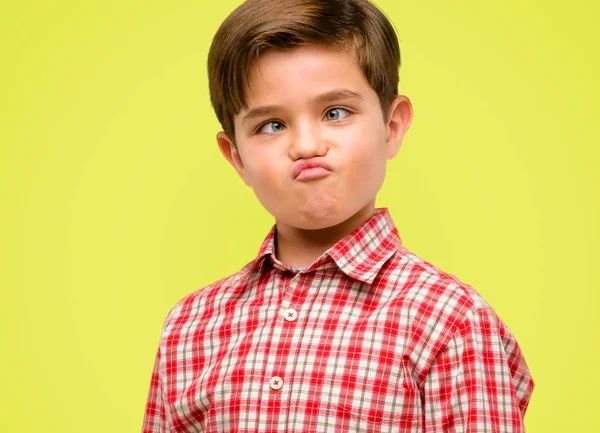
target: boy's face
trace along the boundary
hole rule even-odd
[[[217,138],[221,150],[247,185],[251,186],[265,209],[275,217],[276,222],[307,230],[321,229],[342,223],[358,212],[375,204],[375,198],[384,181],[387,160],[393,158],[399,149],[402,139],[412,120],[412,109],[409,99],[401,95],[391,104],[389,119],[385,122],[378,97],[365,78],[353,52],[311,45],[286,51],[268,51],[262,54],[250,72],[250,86],[247,92],[247,108],[235,115],[234,122],[237,151],[229,138],[222,131]],[[311,164],[321,165],[326,168],[310,168]],[[298,173],[306,163],[309,167]]]

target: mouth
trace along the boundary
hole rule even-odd
[[[330,165],[322,158],[315,158],[303,159],[298,160],[294,163],[292,171],[293,178],[297,180],[309,180],[322,178],[327,176],[332,173]]]
[[[304,169],[300,172],[296,178],[296,180],[310,180],[319,179],[328,176],[332,172],[322,167],[310,167]]]

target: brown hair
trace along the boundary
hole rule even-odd
[[[235,142],[233,119],[241,110],[246,108],[246,90],[249,85],[249,70],[264,50],[285,50],[308,44],[318,44],[344,49],[355,49],[358,63],[370,85],[378,94],[384,117],[391,102],[398,94],[400,55],[399,45],[393,26],[381,10],[368,0],[247,0],[231,13],[220,26],[212,42],[208,57],[208,69],[211,103],[225,133]]]

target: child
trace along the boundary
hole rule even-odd
[[[142,431],[146,432],[520,432],[534,385],[520,349],[506,326],[476,290],[405,249],[387,208],[375,209],[375,198],[384,180],[387,161],[396,155],[413,118],[409,98],[397,94],[400,54],[395,31],[382,12],[367,0],[247,0],[226,19],[214,37],[208,60],[211,101],[223,129],[216,138],[222,153],[276,221],[255,258],[240,271],[180,300],[167,316],[157,354]]]

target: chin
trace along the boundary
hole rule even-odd
[[[329,219],[330,220],[308,220],[298,221],[298,224],[294,221],[291,225],[299,229],[308,230],[320,230],[328,228],[336,225],[342,222],[342,221],[333,220]]]
[[[300,229],[309,230],[320,230],[335,226],[344,222],[349,216],[342,215],[342,213],[337,209],[333,207],[319,207],[321,208],[297,210],[297,212],[293,212],[286,218],[289,224]]]
[[[320,230],[332,227],[343,223],[354,215],[361,208],[355,209],[346,202],[340,202],[333,197],[326,195],[316,195],[300,203],[296,202],[286,203],[288,206],[282,206],[284,203],[277,203],[280,205],[267,208],[270,214],[274,216],[277,221],[281,222],[293,227],[304,230]]]

